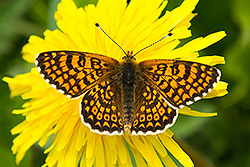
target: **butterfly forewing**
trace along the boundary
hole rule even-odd
[[[72,51],[52,51],[50,52],[45,52],[38,54],[36,60],[36,64],[39,71],[42,76],[45,80],[59,91],[68,96],[73,98],[78,97],[83,94],[83,93],[101,80],[105,79],[111,73],[115,70],[115,66],[120,63],[118,61],[109,57],[91,53]]]
[[[143,81],[139,83],[135,90],[135,107],[136,105],[134,119],[131,130],[132,134],[142,134],[140,135],[155,134],[160,133],[165,131],[165,130],[173,125],[177,117],[178,112],[176,111],[179,109],[175,109],[171,108],[160,94],[159,92],[154,89],[144,80]]]
[[[213,88],[220,79],[220,71],[212,66],[207,65],[193,62],[177,60],[160,60],[154,59],[156,60],[147,60],[139,63],[140,70],[141,69],[143,77],[149,79],[154,88],[164,97],[173,108],[181,108],[187,105],[191,104],[196,101],[207,95]]]

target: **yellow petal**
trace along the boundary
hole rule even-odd
[[[159,141],[157,136],[150,135],[145,138],[149,141],[148,142],[152,143],[152,144],[157,152],[159,154],[163,157],[165,157],[167,155],[167,151],[166,150],[160,141]]]
[[[180,147],[173,139],[169,138],[163,133],[158,135],[160,139],[164,145],[169,151],[183,166],[188,167],[193,167],[194,165],[192,161],[189,157]]]
[[[168,23],[167,25],[169,26],[169,30],[173,29],[176,26],[180,23],[183,22],[181,21],[187,18],[185,17],[188,17],[190,13],[194,10],[196,5],[197,5],[198,1],[199,0],[186,0],[180,5],[182,6],[178,7],[172,11],[170,12],[168,17],[169,17]]]
[[[95,148],[96,146],[95,153],[95,158],[96,156],[95,161],[95,165],[99,167],[105,167],[105,156],[103,147],[104,147],[102,139],[102,137],[97,137],[96,139],[96,143]]]
[[[225,95],[229,92],[227,90],[228,84],[228,83],[221,81],[219,81],[210,93],[206,96],[203,98],[207,98],[220,97]]]
[[[224,31],[220,31],[209,35],[205,37],[203,37],[197,38],[189,42],[183,46],[174,50],[173,51],[169,53],[171,58],[172,57],[175,56],[177,58],[181,58],[187,60],[192,60],[188,57],[190,53],[193,53],[201,50],[217,42],[226,36],[226,33]]]
[[[128,166],[132,166],[129,154],[127,147],[127,146],[124,141],[122,137],[119,136],[116,141],[117,149],[116,147],[117,151],[118,159],[119,160],[121,164],[125,165],[126,163]]]
[[[153,148],[151,143],[149,143],[145,142],[145,141],[144,137],[140,137],[134,136],[132,138],[131,136],[131,141],[132,141],[134,146],[140,153],[142,155],[149,165],[156,166],[162,166],[162,164],[154,149]]]
[[[219,64],[225,64],[225,60],[224,57],[220,56],[201,56],[203,57],[199,57],[193,60],[192,61],[201,63],[213,66]]]
[[[193,110],[192,110],[188,107],[186,107],[181,109],[180,108],[179,113],[182,114],[191,116],[200,117],[210,117],[217,116],[217,113],[206,113]]]

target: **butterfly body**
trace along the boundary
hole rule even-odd
[[[135,89],[137,86],[139,78],[137,68],[138,64],[132,56],[132,55],[129,54],[123,58],[124,60],[120,63],[120,67],[121,75],[119,75],[119,79],[118,80],[121,87],[122,93],[121,92],[122,98],[122,110],[123,115],[122,118],[124,126],[124,131],[129,134],[132,126],[135,110],[134,106],[135,100]]]
[[[109,57],[92,53],[73,51],[51,51],[38,54],[35,61],[39,72],[46,82],[63,94],[70,98],[81,98],[79,113],[82,121],[92,131],[101,134],[114,135],[119,134],[130,133],[133,135],[140,135],[155,134],[163,132],[174,124],[178,114],[178,110],[183,107],[189,105],[205,96],[213,89],[220,78],[220,71],[212,66],[194,62],[178,60],[158,59],[148,60],[137,63],[132,53],[128,53],[121,62]]]

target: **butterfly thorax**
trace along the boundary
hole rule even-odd
[[[121,85],[122,93],[122,101],[123,117],[122,117],[124,125],[124,129],[125,133],[130,133],[130,128],[131,130],[134,114],[134,108],[135,96],[134,98],[135,92],[135,88],[137,84],[138,80],[137,69],[137,64],[135,60],[132,56],[129,55],[125,57],[123,62],[121,62],[121,75],[119,79]]]

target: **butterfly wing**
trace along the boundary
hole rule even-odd
[[[189,105],[205,96],[213,89],[220,78],[220,71],[214,67],[207,65],[199,63],[186,61],[176,60],[165,60],[155,59],[153,60],[148,60],[140,62],[139,65],[140,71],[142,71],[143,78],[147,78],[153,86],[153,88],[160,92],[160,93],[167,101],[172,108],[181,108],[187,105]]]
[[[89,127],[93,131],[103,134],[108,134],[110,135],[123,133],[123,123],[122,123],[120,106],[121,106],[120,88],[117,82],[111,77],[117,73],[116,67],[118,66],[119,62],[115,59],[97,54],[73,51],[52,51],[50,52],[44,52],[37,55],[36,62],[37,68],[44,79],[53,87],[65,95],[73,98],[81,96],[83,94],[82,100],[80,104],[80,115],[83,123]]]
[[[38,54],[35,61],[37,66],[38,70],[43,78],[53,87],[68,97],[74,97],[72,98],[78,97],[84,93],[87,90],[94,86],[94,84],[106,79],[111,73],[115,71],[115,66],[120,63],[112,58],[96,54],[88,53],[84,52],[70,51],[52,51],[50,52],[45,52]]]
[[[121,110],[122,112],[121,105],[121,90],[116,80],[109,80],[109,79],[96,84],[92,89],[88,91],[83,95],[83,99],[80,105],[80,113],[83,123],[88,126],[91,130],[97,133],[110,135],[123,134],[123,124],[121,116],[122,115]]]
[[[139,135],[155,134],[163,132],[174,124],[178,114],[178,109],[175,109],[171,108],[160,94],[160,93],[153,88],[146,80],[144,80],[140,82],[135,90],[135,98],[136,96],[135,103],[135,112],[134,119],[133,121],[131,130],[132,134],[141,134]]]

